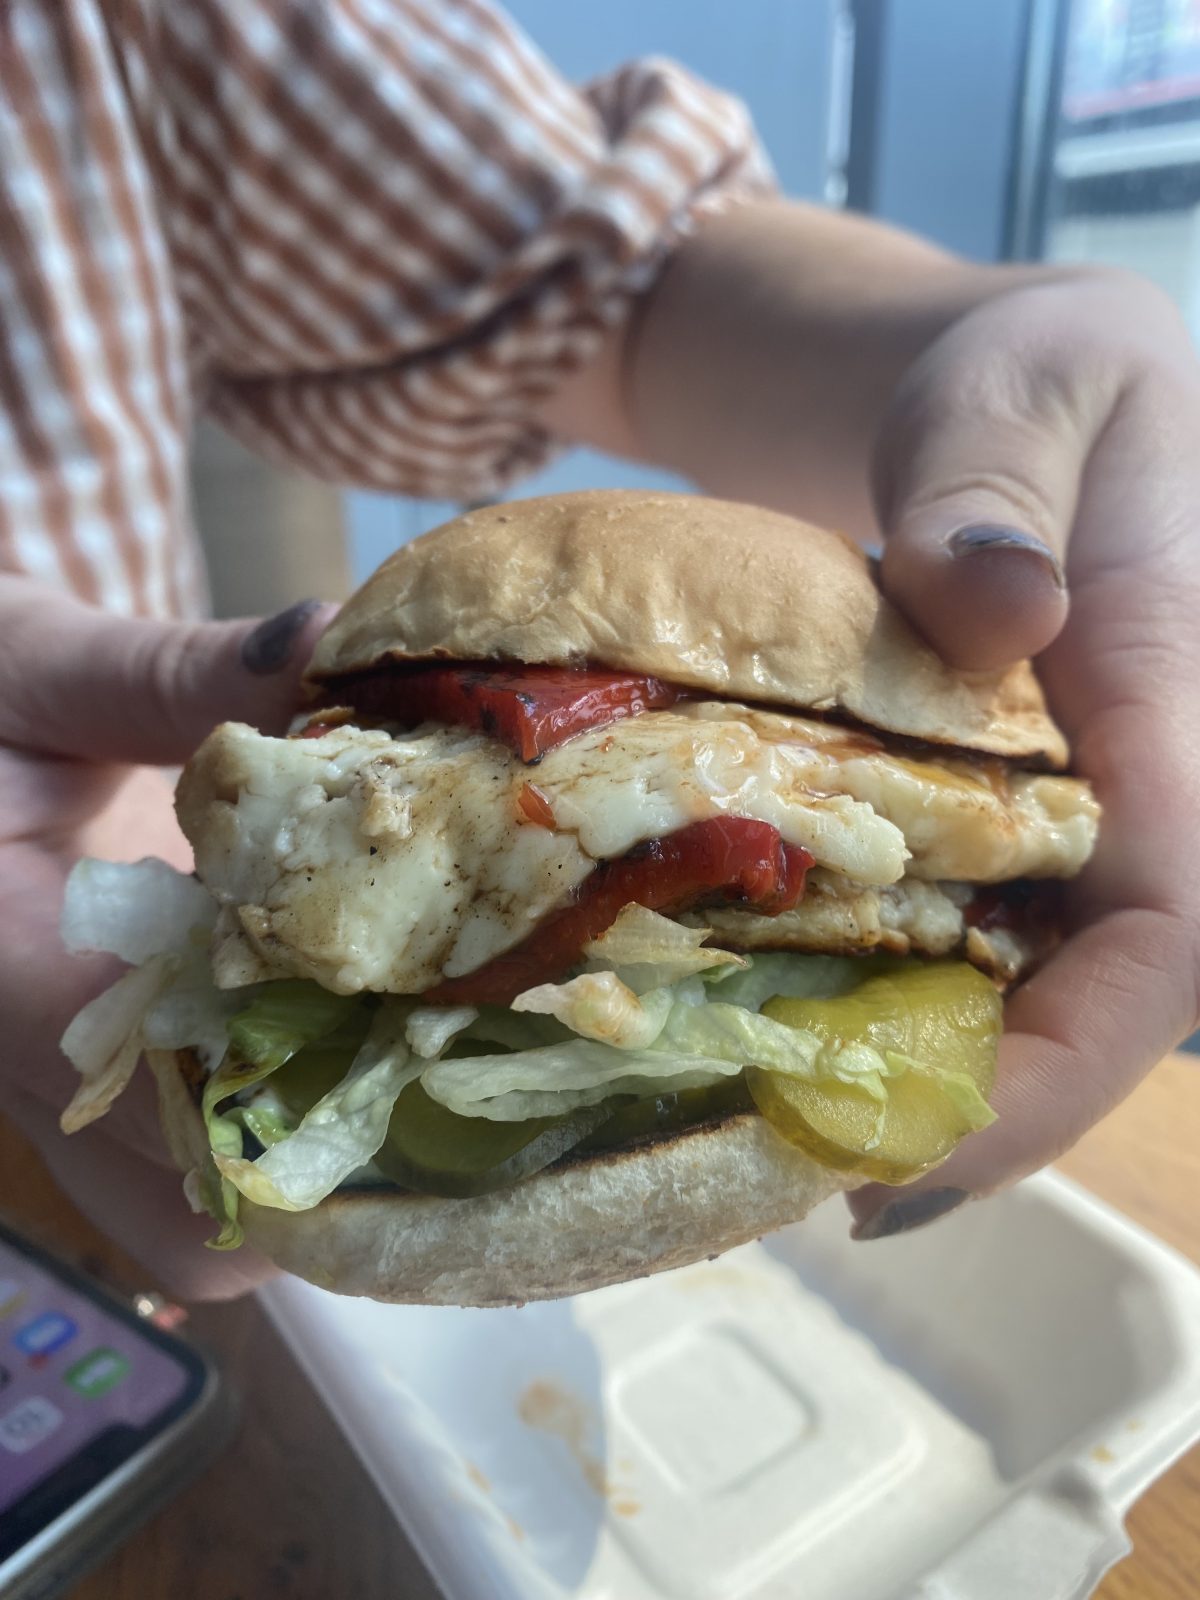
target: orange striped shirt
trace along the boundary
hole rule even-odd
[[[122,613],[177,615],[202,607],[205,583],[189,517],[186,463],[191,419],[203,408],[261,455],[340,482],[439,499],[479,498],[539,464],[554,446],[534,420],[535,406],[644,292],[697,213],[732,196],[767,189],[771,177],[743,107],[665,60],[639,62],[582,89],[569,85],[505,17],[479,0],[7,0],[0,10],[0,562]]]

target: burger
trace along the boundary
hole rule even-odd
[[[986,1124],[1004,993],[1041,959],[1057,937],[1057,885],[1081,869],[1096,839],[1098,807],[1086,784],[1063,774],[1068,754],[1028,664],[984,675],[950,671],[879,594],[868,559],[845,538],[757,508],[689,496],[597,491],[475,509],[398,551],[356,592],[325,633],[306,672],[308,700],[284,738],[229,722],[208,736],[181,774],[176,810],[196,857],[191,878],[156,862],[78,865],[63,910],[67,944],[119,954],[131,969],[71,1024],[63,1046],[84,1076],[63,1126],[81,1127],[113,1103],[144,1054],[156,1076],[163,1126],[192,1204],[211,1212],[220,1248],[247,1240],[282,1267],[333,1290],[394,1301],[494,1305],[572,1293],[708,1257],[799,1218],[822,1199],[869,1179],[905,1183]]]

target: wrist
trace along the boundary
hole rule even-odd
[[[621,356],[622,407],[639,454],[682,471],[711,492],[763,502],[863,534],[874,531],[866,473],[874,435],[894,388],[909,365],[958,317],[1004,287],[1004,270],[965,262],[921,240],[867,219],[771,199],[711,218],[680,246],[628,329]]]

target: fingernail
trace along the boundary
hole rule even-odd
[[[295,643],[305,624],[320,607],[322,603],[314,599],[308,599],[296,603],[272,617],[258,624],[246,637],[241,648],[242,664],[251,672],[258,675],[267,675],[279,671],[287,664]]]
[[[958,1188],[944,1187],[925,1191],[893,1201],[852,1228],[852,1237],[859,1241],[875,1240],[910,1231],[923,1226],[947,1214],[965,1203],[970,1197],[969,1192]]]
[[[954,556],[960,558],[989,553],[1015,553],[1036,558],[1043,564],[1059,589],[1066,589],[1066,580],[1062,566],[1057,556],[1042,540],[1019,529],[1000,525],[971,525],[958,530],[949,537],[948,546]]]

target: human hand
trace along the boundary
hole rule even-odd
[[[542,404],[545,425],[559,434],[674,466],[711,492],[776,507],[885,544],[884,589],[947,659],[964,668],[995,667],[1033,653],[1054,714],[1072,742],[1074,768],[1093,783],[1105,810],[1097,854],[1069,891],[1070,937],[1051,961],[1008,1002],[995,1097],[999,1121],[966,1141],[946,1164],[903,1192],[866,1186],[851,1197],[862,1237],[911,1227],[1051,1161],[1132,1089],[1149,1068],[1196,1026],[1200,1004],[1200,866],[1193,843],[1200,811],[1200,529],[1200,373],[1185,324],[1165,296],[1127,273],[1048,266],[976,266],[872,220],[776,200],[729,208],[682,242],[635,317]]]
[[[71,957],[64,950],[57,930],[65,879],[75,860],[84,853],[121,861],[155,855],[190,871],[190,852],[174,821],[170,780],[159,768],[184,761],[216,722],[233,718],[281,730],[296,702],[299,675],[330,609],[308,602],[266,622],[166,623],[114,618],[19,576],[0,574],[0,1013],[5,1019],[4,1053],[0,1061],[0,1109],[35,1143],[57,1180],[86,1214],[156,1272],[172,1291],[185,1298],[224,1297],[245,1291],[273,1270],[246,1249],[227,1256],[204,1249],[212,1222],[190,1214],[159,1131],[153,1089],[144,1071],[102,1122],[66,1139],[57,1118],[78,1084],[57,1043],[70,1017],[117,975],[119,964],[106,957]]]
[[[991,668],[1033,653],[1052,709],[1072,743],[1074,769],[1093,783],[1105,811],[1097,855],[1069,891],[1070,936],[1050,962],[1008,1001],[994,1102],[1000,1120],[965,1142],[944,1166],[901,1192],[870,1185],[851,1196],[859,1237],[876,1238],[915,1226],[1052,1161],[1129,1092],[1151,1067],[1197,1025],[1200,1014],[1200,867],[1195,846],[1200,813],[1200,373],[1183,320],[1155,289],[1123,274],[1083,272],[1007,289],[964,315],[926,349],[901,382],[878,435],[875,491],[886,543],[881,580],[888,593],[946,658],[962,668]]]

